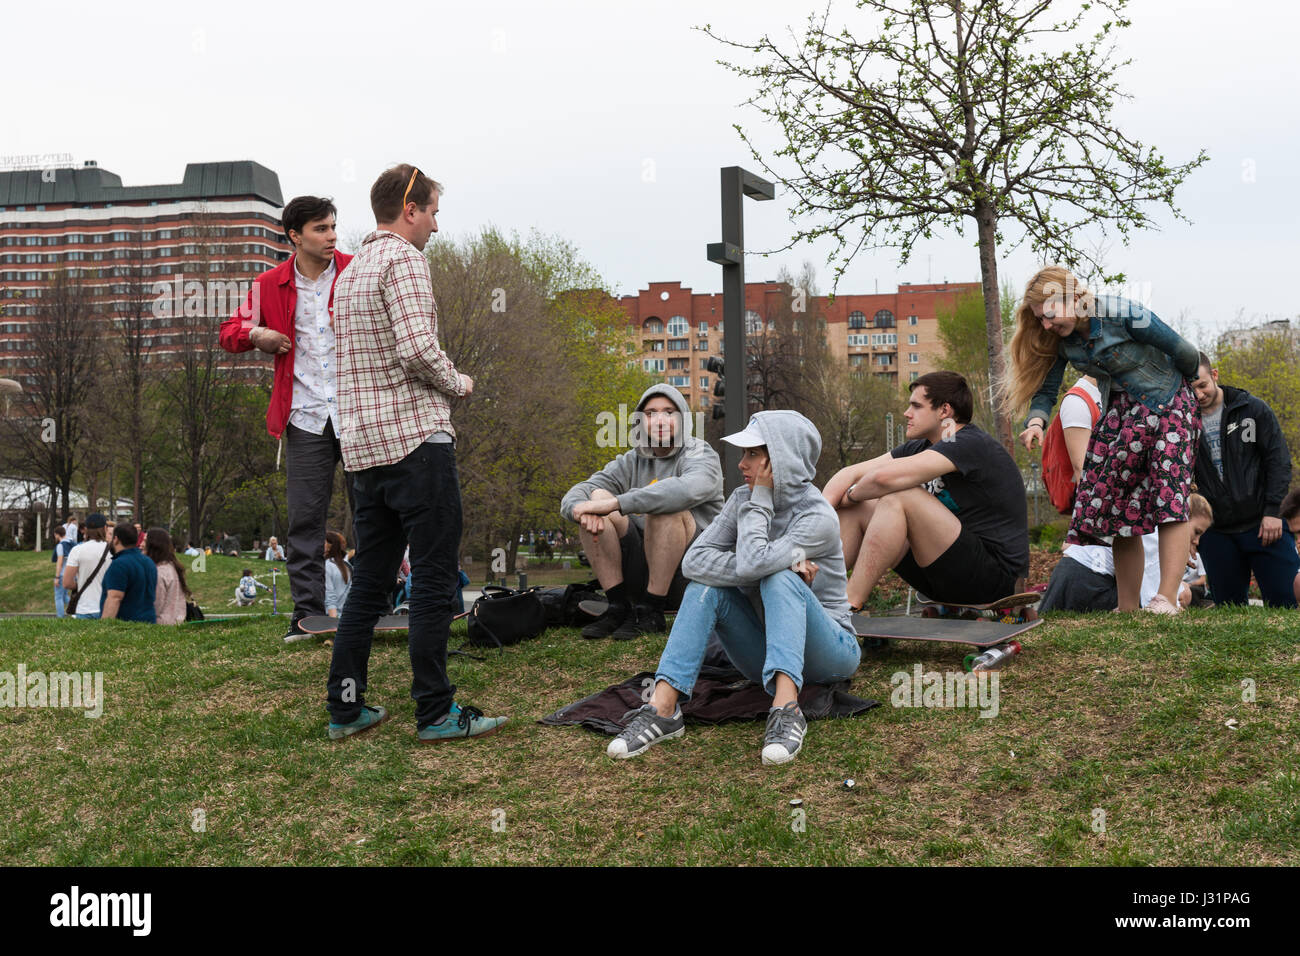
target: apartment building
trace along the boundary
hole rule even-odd
[[[937,309],[952,306],[960,295],[981,291],[979,282],[953,283],[902,284],[895,292],[812,297],[805,305],[805,313],[824,330],[831,355],[857,373],[887,376],[893,381],[909,382],[936,367],[935,360],[942,351],[937,328]],[[677,282],[653,282],[645,289],[619,300],[640,343],[643,367],[679,389],[694,409],[710,408],[714,376],[705,369],[710,356],[723,357],[722,294],[696,293]],[[792,291],[785,283],[757,282],[745,284],[746,331],[753,335],[774,328],[773,317],[779,314]]]

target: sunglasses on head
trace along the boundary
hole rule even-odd
[[[405,191],[402,204],[402,209],[404,210],[408,200],[409,194],[417,177],[420,175],[420,171],[418,167],[413,167],[413,171]]]

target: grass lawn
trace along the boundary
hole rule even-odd
[[[974,710],[890,707],[890,675],[918,664],[941,671],[960,668],[961,646],[906,643],[866,655],[852,690],[884,704],[860,718],[812,722],[803,752],[791,765],[764,768],[759,762],[761,723],[688,727],[686,735],[629,762],[604,757],[606,738],[579,728],[543,728],[535,718],[655,663],[664,640],[584,642],[574,630],[555,630],[482,663],[453,657],[450,669],[462,700],[513,720],[488,739],[426,746],[416,742],[404,635],[383,635],[372,653],[369,700],[391,709],[391,721],[362,738],[335,743],[325,739],[324,682],[330,650],[319,644],[282,645],[283,619],[260,618],[179,628],[92,621],[0,620],[0,669],[103,671],[105,698],[103,717],[88,720],[80,710],[0,708],[3,739],[0,839],[10,863],[84,865],[559,863],[564,864],[1292,864],[1300,863],[1300,761],[1297,756],[1300,655],[1293,611],[1193,611],[1175,619],[1142,614],[1052,618],[1028,635],[1026,649],[1001,675],[1000,714],[985,720]],[[792,829],[793,797],[802,798],[806,829]],[[1256,702],[1242,702],[1244,679],[1255,681]],[[203,810],[204,830],[194,831],[195,810]],[[1105,811],[1105,833],[1092,828]]]

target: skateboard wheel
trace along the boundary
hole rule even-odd
[[[934,619],[941,616],[941,612],[939,608],[935,607],[923,607],[921,614],[922,618]]]
[[[1022,610],[1021,619],[1022,624],[1038,620],[1039,617],[1035,608],[1031,607],[1027,607]]]

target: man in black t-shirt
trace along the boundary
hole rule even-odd
[[[853,571],[847,587],[849,603],[858,611],[888,567],[929,599],[954,603],[987,603],[1017,592],[1029,567],[1027,511],[1023,479],[1012,457],[994,438],[970,422],[974,400],[964,378],[953,371],[928,372],[913,383],[906,419],[908,441],[880,457],[840,470],[822,492],[839,513],[844,558]]]

